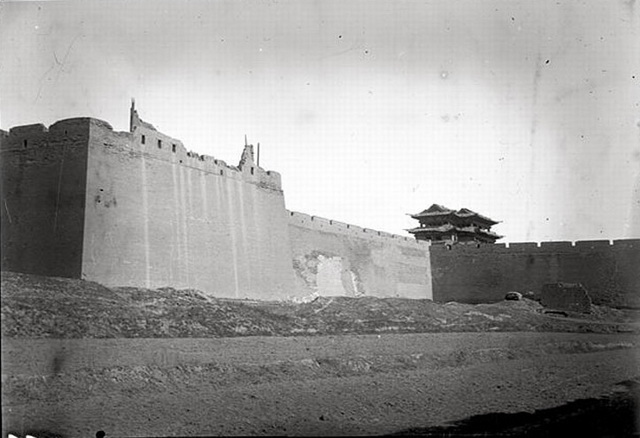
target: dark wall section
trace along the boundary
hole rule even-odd
[[[82,263],[82,255],[89,118],[61,120],[48,129],[42,124],[15,127],[0,136],[1,184],[1,213],[2,269],[43,275],[79,277]]]
[[[536,243],[515,243],[507,247],[503,244],[474,246],[470,245],[454,245],[450,249],[442,244],[430,246],[434,300],[442,302],[455,301],[470,303],[501,301],[507,291],[533,291],[539,294],[544,284],[558,282],[581,283],[586,287],[594,303],[623,307],[640,307],[640,239],[615,240],[612,245],[607,241],[579,241],[573,245],[569,242],[542,242],[539,247]]]

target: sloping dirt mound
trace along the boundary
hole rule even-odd
[[[427,300],[362,297],[321,297],[309,303],[269,302],[213,298],[197,290],[125,288],[108,288],[92,282],[2,272],[2,337],[103,338],[153,338],[224,337],[266,335],[279,335],[399,333],[474,331],[556,331],[608,333],[620,331],[638,332],[638,324],[628,324],[635,319],[631,312],[595,307],[591,315],[577,314],[564,318],[545,315],[539,302],[527,300],[474,305],[455,303],[440,304]]]
[[[273,314],[258,308],[247,306],[241,303],[213,299],[198,291],[188,290],[179,291],[168,288],[153,290],[133,288],[107,288],[96,283],[79,280],[43,277],[2,272],[2,337],[98,338],[129,337],[219,337],[245,335],[270,335],[286,333],[296,326],[296,322],[285,316]]]
[[[335,333],[352,331],[354,327],[369,333],[374,332],[403,332],[458,331],[513,330],[526,331],[535,329],[535,321],[539,319],[535,312],[540,309],[540,305],[533,301],[511,302],[489,305],[472,305],[453,303],[443,305],[427,300],[411,300],[394,298],[382,299],[369,297],[356,299],[345,297],[323,297],[309,303],[299,305],[292,309],[291,315],[301,319],[308,325],[316,327],[321,331]]]
[[[427,300],[414,300],[394,298],[383,299],[371,297],[352,298],[348,297],[320,297],[311,302],[302,304],[282,304],[258,303],[252,304],[269,310],[274,313],[288,316],[299,320],[304,327],[328,334],[353,333],[410,332],[507,331],[539,331],[600,332],[633,331],[637,329],[626,324],[637,321],[637,312],[612,309],[600,306],[594,306],[594,313],[587,315],[568,311],[567,317],[558,317],[544,314],[545,310],[537,301],[525,299],[521,301],[506,301],[489,304],[465,304],[453,302],[442,304]]]

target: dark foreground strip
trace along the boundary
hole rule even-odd
[[[640,378],[619,383],[612,394],[598,398],[580,399],[559,407],[539,410],[532,413],[493,413],[474,416],[442,426],[435,427],[407,429],[387,436],[455,437],[460,436],[489,436],[518,437],[522,436],[567,437],[640,437]]]
[[[612,393],[602,397],[576,400],[565,405],[554,408],[538,410],[533,413],[497,413],[478,415],[442,426],[423,428],[411,428],[385,436],[458,437],[484,436],[513,437],[531,436],[554,437],[640,437],[640,376],[638,378],[618,383]],[[34,430],[21,434],[8,432],[17,438],[23,438],[28,435],[37,438],[66,438],[65,436],[50,431]],[[106,430],[102,435],[97,430],[95,437],[100,438],[133,438],[110,435]],[[205,435],[187,437],[173,436],[165,438],[206,438]],[[145,438],[143,434],[134,438]],[[164,438],[156,436],[148,438]]]

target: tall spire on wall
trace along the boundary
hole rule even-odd
[[[133,132],[134,124],[134,117],[136,113],[135,106],[135,98],[132,97],[131,99],[130,116],[130,121],[129,132]]]
[[[147,129],[156,131],[156,128],[151,124],[140,119],[137,111],[135,105],[135,99],[131,97],[130,118],[130,123],[129,132],[132,133],[137,129],[141,127]]]
[[[248,144],[247,137],[245,133],[245,144],[239,164],[239,168],[242,169],[247,166],[251,166],[251,167],[255,166],[253,145]]]

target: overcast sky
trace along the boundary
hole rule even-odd
[[[610,239],[640,236],[640,6],[634,0],[614,1],[285,1],[30,2],[0,2],[0,128],[39,122],[50,124],[62,118],[89,116],[108,121],[117,130],[127,130],[130,97],[135,97],[139,115],[165,133],[182,140],[187,148],[237,165],[246,133],[250,143],[261,142],[261,166],[282,173],[287,208],[401,235],[416,222],[407,216],[438,202],[450,208],[466,207],[503,222],[493,229],[511,241]]]

